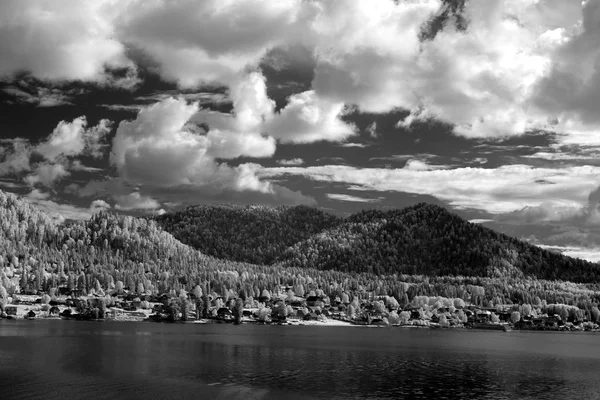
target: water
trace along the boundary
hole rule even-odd
[[[141,323],[54,321],[16,321],[0,320],[0,399],[7,399],[245,399],[403,399],[600,399],[598,376],[600,372],[600,335],[587,333],[516,332],[432,330],[388,328],[266,326],[209,324],[205,325],[184,325]]]

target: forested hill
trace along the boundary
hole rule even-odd
[[[339,218],[314,208],[304,206],[286,207],[211,205],[209,206],[194,206],[178,212],[165,214],[156,218],[158,223],[166,230],[182,242],[196,248],[209,255],[219,258],[259,264],[272,264],[289,247],[329,228],[335,227],[343,221]]]
[[[17,196],[0,192],[0,307],[10,294],[30,291],[50,293],[60,287],[66,287],[87,295],[115,293],[125,289],[137,294],[169,293],[180,296],[187,290],[230,299],[260,297],[265,290],[277,293],[282,287],[291,286],[294,290],[321,291],[332,299],[345,293],[393,296],[404,305],[418,296],[441,296],[461,299],[480,305],[515,303],[537,304],[541,298],[548,303],[568,304],[588,310],[598,302],[598,265],[554,254],[467,222],[439,207],[421,205],[390,212],[367,211],[343,220],[310,208],[259,208],[213,207],[210,212],[216,215],[205,225],[206,233],[223,242],[225,247],[234,240],[242,256],[258,249],[265,237],[275,243],[262,252],[277,261],[271,266],[214,258],[179,241],[152,219],[105,213],[96,214],[89,220],[61,225]],[[198,232],[198,227],[182,222],[179,232]],[[183,217],[184,212],[168,216],[176,226],[176,216]],[[554,279],[589,283],[579,285]],[[535,279],[534,276],[552,278],[552,281]],[[221,213],[237,217],[217,217]],[[197,207],[191,211],[201,216]],[[288,241],[298,240],[286,248]]]
[[[280,263],[284,266],[380,274],[414,274],[434,276],[442,275],[521,278],[525,276],[553,280],[557,279],[578,282],[600,282],[600,268],[597,264],[557,254],[466,221],[442,207],[423,203],[400,210],[384,211],[373,210],[360,212],[342,220],[308,207],[294,207],[288,208],[203,206],[190,208],[177,213],[164,215],[158,218],[159,224],[181,241],[217,257],[256,263]]]

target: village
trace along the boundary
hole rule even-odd
[[[273,295],[266,291],[257,299],[226,299],[215,294],[206,296],[183,291],[178,294],[136,294],[125,290],[102,296],[97,295],[83,296],[76,290],[60,288],[52,293],[32,292],[11,295],[6,303],[0,302],[0,317],[8,319],[54,319],[210,323],[345,326],[355,326],[488,329],[508,331],[512,330],[599,331],[598,324],[581,318],[576,314],[543,313],[534,307],[511,305],[492,307],[484,307],[467,304],[461,299],[450,299],[439,297],[416,296],[411,302],[403,307],[392,296],[376,296],[370,292],[366,298],[356,296],[350,302],[350,296],[346,294],[331,299],[319,290],[310,292],[305,296],[298,296],[289,288],[285,287]]]

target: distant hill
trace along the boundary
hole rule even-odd
[[[156,218],[159,224],[183,243],[190,245],[209,255],[219,258],[259,264],[272,264],[289,247],[325,230],[336,226],[343,221],[339,218],[314,208],[304,206],[284,207],[216,205],[194,206],[178,212],[165,214]]]
[[[442,275],[521,278],[525,276],[553,280],[557,279],[578,282],[600,282],[600,268],[597,264],[561,255],[499,233],[477,224],[470,223],[442,207],[423,203],[399,210],[383,211],[372,210],[360,212],[343,220],[310,207],[289,207],[273,208],[263,207],[209,206],[193,207],[177,213],[164,215],[157,218],[159,224],[181,241],[215,257],[255,263],[277,263],[283,266],[379,274],[401,274],[438,276]]]

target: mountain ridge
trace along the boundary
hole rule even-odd
[[[256,262],[256,258],[244,258],[248,254],[264,253],[261,244],[280,251],[271,251],[265,260],[277,265],[347,272],[364,272],[378,274],[404,274],[503,277],[521,278],[528,276],[540,279],[563,280],[578,282],[597,282],[600,278],[600,267],[594,263],[562,255],[495,231],[479,224],[471,223],[438,205],[420,203],[402,209],[388,210],[366,210],[341,218],[307,206],[277,207],[253,206],[194,206],[182,211],[157,217],[159,225],[180,240],[208,254],[218,257],[224,255],[210,248],[210,243],[217,241],[221,249],[239,249],[226,254],[226,258],[241,262]],[[283,222],[271,216],[291,214],[301,209],[296,216],[312,216],[308,221],[290,219]],[[310,225],[323,216],[326,221],[317,226]],[[310,227],[305,232],[298,226],[293,226],[293,222]],[[271,232],[264,227],[276,228]],[[285,233],[293,233],[286,238]]]

